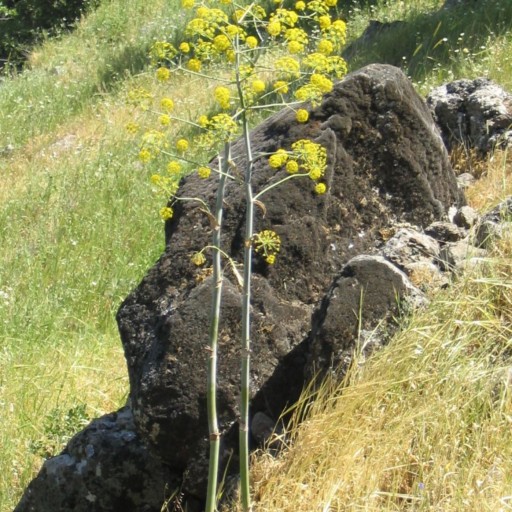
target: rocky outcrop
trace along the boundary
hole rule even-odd
[[[316,109],[306,105],[310,115],[307,125],[298,123],[292,110],[281,111],[257,127],[251,135],[254,154],[264,155],[289,146],[298,139],[306,138],[321,142],[328,151],[327,194],[315,196],[307,179],[290,180],[265,194],[255,220],[255,230],[274,229],[282,239],[282,248],[275,265],[269,266],[256,255],[253,264],[251,406],[255,442],[267,439],[271,421],[276,421],[285,406],[297,398],[307,377],[317,370],[324,373],[343,361],[360,345],[367,351],[386,342],[396,326],[396,314],[405,303],[423,303],[421,291],[409,280],[405,253],[382,252],[398,224],[420,231],[435,222],[446,221],[449,207],[463,205],[463,198],[451,168],[446,149],[427,106],[401,71],[387,65],[371,65],[345,77]],[[191,264],[190,256],[210,243],[211,229],[208,217],[193,202],[177,203],[173,219],[166,224],[166,251],[118,311],[118,323],[128,366],[131,402],[137,436],[159,460],[155,467],[172,467],[172,476],[179,473],[185,494],[202,498],[205,492],[208,443],[205,399],[208,319],[212,283],[207,271]],[[241,291],[230,267],[226,267],[223,294],[219,364],[218,409],[222,436],[221,463],[236,471],[236,459],[239,382]],[[240,267],[244,244],[244,197],[237,183],[228,183],[222,244]],[[190,175],[182,184],[182,196],[199,196],[213,208],[216,180],[206,181]],[[255,160],[254,185],[256,192],[282,179],[263,157]],[[241,141],[233,146],[233,160],[243,169],[246,159]],[[426,252],[434,266],[440,250],[434,243]],[[426,247],[417,234],[418,247]],[[380,332],[378,342],[371,335]]]
[[[509,145],[512,141],[512,95],[491,81],[485,78],[478,78],[474,80],[463,79],[446,84],[434,89],[427,97],[427,102],[441,131],[444,141],[448,148],[462,143],[468,148],[474,148],[481,153],[486,153],[497,147],[503,147]]]
[[[253,412],[263,411],[273,418],[296,396],[304,383],[300,361],[306,360],[313,312],[318,301],[324,300],[341,269],[355,255],[375,252],[380,242],[379,230],[401,221],[424,227],[445,216],[449,207],[462,201],[446,152],[427,107],[398,68],[374,64],[346,77],[316,109],[309,107],[310,120],[305,126],[296,122],[293,111],[284,110],[255,129],[252,136],[254,154],[267,154],[290,146],[296,139],[307,138],[322,142],[328,148],[327,194],[315,197],[307,180],[292,180],[263,196],[264,207],[256,218],[256,231],[272,227],[282,239],[282,249],[275,267],[254,259],[252,384]],[[211,281],[190,263],[190,255],[210,242],[210,220],[192,203],[179,204],[174,218],[167,225],[167,246],[164,254],[119,310],[118,321],[128,363],[133,407],[138,431],[160,457],[173,467],[195,475],[204,455],[207,436],[205,397],[207,332]],[[223,299],[218,400],[221,430],[225,442],[222,457],[231,457],[233,428],[238,416],[239,345],[241,292],[231,274],[227,270]],[[223,243],[237,263],[242,264],[244,199],[239,185],[230,185],[227,191]],[[215,184],[190,176],[182,185],[183,196],[200,196],[213,206]],[[254,185],[256,192],[280,179],[263,158],[256,161]],[[242,143],[235,143],[232,154],[240,169],[246,164]],[[299,363],[282,378],[278,378],[291,353]],[[199,494],[205,490],[197,483],[188,490]]]

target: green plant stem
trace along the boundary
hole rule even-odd
[[[249,467],[249,397],[250,375],[250,353],[251,349],[250,334],[251,321],[250,314],[251,290],[252,258],[252,244],[254,217],[254,204],[252,186],[253,161],[252,154],[249,128],[240,77],[238,73],[240,66],[239,62],[236,63],[238,92],[241,104],[243,136],[247,159],[247,163],[244,175],[244,186],[246,211],[244,249],[242,312],[241,368],[240,410],[239,431],[239,445],[241,494],[242,509],[246,512],[251,510]],[[239,51],[236,58],[239,59]]]
[[[207,494],[205,512],[214,512],[216,508],[217,485],[219,464],[220,436],[218,425],[216,400],[217,380],[217,364],[218,338],[223,276],[220,245],[223,210],[223,205],[227,175],[228,164],[230,157],[230,144],[226,142],[223,157],[219,159],[219,167],[224,171],[220,173],[216,198],[215,213],[216,224],[213,231],[212,244],[214,249],[213,254],[213,284],[209,341],[209,352],[207,376],[207,401],[210,449]]]

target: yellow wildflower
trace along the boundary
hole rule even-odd
[[[177,161],[171,161],[167,166],[167,170],[169,173],[170,174],[176,174],[180,172],[181,170],[181,164]]]
[[[146,148],[142,148],[139,152],[139,156],[138,154],[139,159],[142,163],[146,163],[150,161],[152,157],[151,152]]]
[[[267,26],[267,32],[268,32],[270,36],[274,37],[278,36],[281,32],[282,29],[281,24],[279,21],[271,21]]]
[[[186,42],[182,42],[179,47],[180,51],[181,51],[184,53],[189,53],[190,51],[190,47],[189,43]]]
[[[331,20],[330,16],[326,15],[322,15],[324,16],[320,16],[318,20],[319,24],[321,30],[324,30],[328,28],[331,24]]]
[[[131,134],[133,134],[137,133],[139,129],[139,125],[137,123],[133,122],[130,122],[125,125],[125,127],[126,131]]]
[[[320,195],[325,193],[327,189],[325,183],[317,183],[314,188],[315,192]]]
[[[189,60],[187,64],[187,69],[194,72],[199,72],[201,69],[201,62],[197,59],[193,58]]]
[[[192,263],[197,266],[202,266],[206,261],[206,259],[203,253],[201,252],[196,252],[191,258]]]
[[[190,9],[194,7],[194,0],[182,0],[181,5],[182,3],[182,7],[186,9]]]
[[[159,116],[159,123],[163,126],[167,126],[171,123],[171,119],[169,115],[165,114],[163,114]]]
[[[256,37],[252,36],[248,36],[245,41],[246,45],[250,48],[253,49],[257,47],[258,45],[258,41]]]
[[[273,87],[275,91],[281,93],[281,94],[285,94],[288,93],[289,89],[288,83],[284,81],[278,81],[274,83]]]
[[[159,67],[156,72],[156,79],[162,82],[168,81],[170,77],[170,71],[168,68],[164,67]]]
[[[163,110],[164,110],[167,112],[171,112],[174,108],[174,103],[172,99],[165,97],[160,101],[160,104]]]
[[[268,161],[271,168],[277,169],[281,167],[286,163],[288,159],[288,155],[287,151],[281,148],[274,153],[274,154],[269,157]]]
[[[326,39],[321,39],[318,43],[317,48],[320,53],[326,55],[330,55],[334,50],[334,46],[332,42]]]
[[[298,11],[304,11],[306,7],[306,5],[304,1],[300,0],[295,3],[295,10]]]
[[[205,115],[201,115],[198,119],[198,123],[200,127],[205,128],[208,126],[209,122],[208,117]]]
[[[215,37],[213,41],[213,44],[215,48],[218,52],[224,52],[231,48],[231,43],[227,36],[223,34],[220,34]]]
[[[289,160],[286,164],[286,172],[290,174],[295,174],[298,172],[299,168],[298,162],[295,160]]]
[[[162,220],[166,221],[172,218],[173,214],[173,212],[172,208],[168,207],[165,207],[161,208],[159,213]]]
[[[210,168],[205,166],[202,166],[198,168],[198,176],[202,179],[206,179],[210,176],[211,172],[211,170]]]
[[[307,122],[309,118],[309,114],[307,110],[303,109],[299,109],[296,113],[296,119],[299,123],[303,123]]]
[[[221,86],[217,86],[214,92],[214,96],[216,100],[223,109],[227,109],[230,108],[230,103],[231,91],[227,87]]]
[[[189,147],[189,143],[188,140],[184,139],[179,139],[176,143],[176,149],[180,152],[185,152],[187,151]]]
[[[258,94],[264,92],[266,87],[264,81],[260,79],[257,79],[253,81],[251,85],[253,91]]]

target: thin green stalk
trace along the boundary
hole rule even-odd
[[[213,284],[209,341],[209,354],[207,376],[207,401],[210,447],[208,482],[205,512],[215,512],[216,504],[220,443],[220,433],[218,427],[216,399],[217,381],[217,358],[220,309],[222,294],[222,284],[223,280],[220,244],[223,213],[223,205],[227,175],[228,163],[230,159],[230,142],[225,144],[223,157],[219,159],[219,166],[223,172],[220,173],[214,214],[216,222],[213,232],[212,242],[213,248]]]
[[[249,467],[249,396],[250,374],[250,353],[251,349],[250,334],[251,319],[250,314],[251,290],[252,258],[252,245],[254,214],[254,204],[252,186],[253,161],[248,121],[246,115],[247,111],[244,100],[240,77],[238,71],[240,69],[239,52],[237,52],[237,86],[241,105],[242,117],[243,136],[247,158],[247,164],[244,176],[245,202],[246,208],[244,251],[243,287],[242,306],[242,329],[241,352],[241,381],[239,437],[240,477],[242,507],[245,512],[251,510]]]

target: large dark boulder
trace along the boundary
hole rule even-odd
[[[267,154],[305,137],[323,143],[328,150],[327,194],[316,196],[308,179],[291,180],[262,196],[263,207],[257,211],[255,231],[271,228],[282,238],[282,250],[275,265],[269,266],[255,256],[254,269],[251,393],[254,412],[264,412],[274,418],[286,404],[292,402],[302,387],[313,310],[332,287],[332,283],[347,261],[358,254],[375,252],[381,241],[380,230],[401,221],[422,227],[444,218],[449,206],[463,202],[442,141],[426,105],[400,70],[386,65],[371,65],[344,78],[317,108],[310,108],[310,121],[305,125],[296,122],[293,110],[283,110],[256,128],[252,134],[254,154]],[[199,495],[204,491],[207,432],[205,387],[211,279],[189,261],[192,254],[210,243],[211,221],[195,203],[178,203],[173,219],[166,226],[167,242],[165,252],[133,293],[123,302],[117,318],[129,369],[132,403],[138,431],[163,461],[195,478],[188,478],[187,490]],[[221,458],[226,461],[237,438],[234,429],[238,417],[241,292],[235,278],[227,265],[224,284],[219,363],[218,407],[224,442]],[[238,265],[242,264],[245,203],[241,186],[230,182],[227,189],[222,244]],[[183,182],[181,196],[199,196],[213,208],[217,183],[190,176]],[[258,191],[283,177],[268,166],[266,157],[255,163],[254,188]],[[246,164],[242,142],[234,143],[233,158],[240,169]]]

